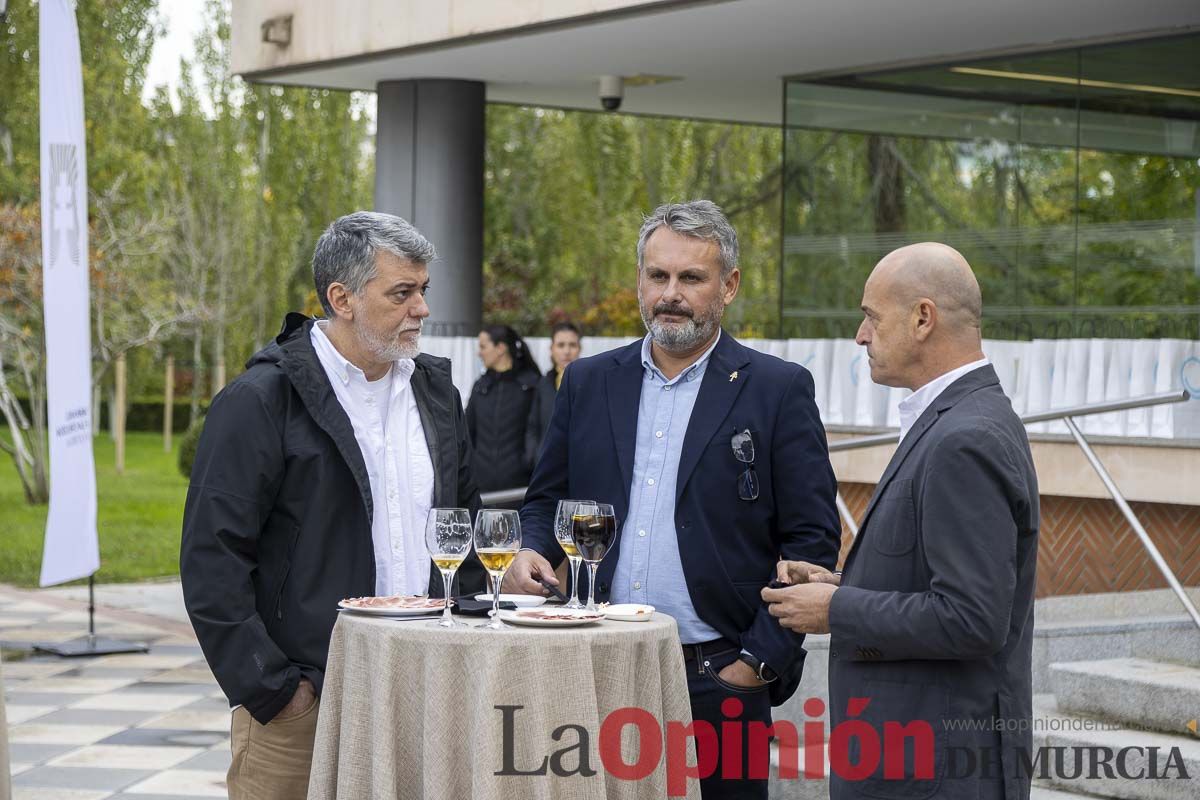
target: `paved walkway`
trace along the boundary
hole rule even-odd
[[[184,614],[178,581],[97,587],[97,634],[150,643],[150,653],[67,659],[36,654],[10,661],[13,651],[27,651],[32,641],[63,641],[87,632],[86,588],[20,590],[0,584],[0,644],[7,654],[3,668],[14,800],[180,800],[198,797],[226,797],[224,779],[229,761],[229,709],[208,668]]]

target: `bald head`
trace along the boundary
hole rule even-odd
[[[952,329],[974,328],[977,332],[981,325],[982,305],[981,291],[971,268],[964,257],[954,248],[935,242],[924,242],[903,247],[891,252],[879,262],[872,273],[870,280],[880,279],[886,289],[897,301],[910,304],[927,297],[937,307],[940,323]]]
[[[968,263],[958,251],[940,243],[920,243],[898,249],[885,256],[875,267],[864,288],[862,308],[865,316],[855,341],[866,347],[873,380],[879,384],[915,389],[956,367],[982,358],[980,334],[982,303],[979,285]]]

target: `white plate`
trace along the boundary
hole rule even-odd
[[[358,607],[345,604],[339,600],[338,606],[340,610],[363,615],[389,617],[400,617],[430,615],[442,613],[443,605],[426,608],[419,607],[415,608],[385,607]]]
[[[655,610],[651,605],[628,603],[630,604],[617,604],[604,606],[599,609],[606,619],[621,621],[642,622],[650,620]]]
[[[552,611],[557,616],[564,616],[568,618],[552,619],[542,619],[530,615],[528,610],[501,610],[498,617],[504,622],[517,625],[536,627],[568,627],[592,624],[603,620],[603,616],[599,614],[582,610],[570,610],[558,608]]]
[[[530,608],[543,605],[546,601],[545,597],[536,595],[516,594],[510,594],[502,593],[499,597],[500,602],[511,602],[519,608]],[[494,596],[490,593],[482,593],[474,596],[477,601],[492,603]]]

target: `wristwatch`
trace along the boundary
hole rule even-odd
[[[776,680],[778,676],[772,668],[752,654],[742,649],[739,660],[751,667],[759,681],[766,683]]]

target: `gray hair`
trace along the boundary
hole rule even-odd
[[[655,230],[664,226],[681,235],[715,242],[718,246],[721,278],[727,278],[738,263],[739,253],[737,234],[720,208],[710,200],[694,200],[686,203],[670,203],[659,206],[652,214],[646,217],[640,230],[637,248],[637,262],[639,271],[643,268],[646,243]]]
[[[361,211],[337,218],[318,239],[312,259],[313,278],[317,294],[326,315],[332,318],[333,312],[327,298],[328,287],[334,283],[342,283],[351,294],[359,295],[366,283],[376,275],[376,253],[381,250],[410,261],[426,265],[436,257],[435,247],[407,221],[397,216],[378,212]]]

